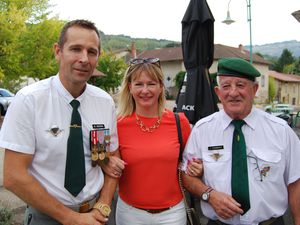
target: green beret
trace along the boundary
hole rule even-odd
[[[260,73],[252,64],[245,60],[240,58],[223,58],[218,61],[218,71],[217,75],[220,76],[227,76],[240,77],[248,79],[255,82],[255,78],[260,76],[261,74]]]

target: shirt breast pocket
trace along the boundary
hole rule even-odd
[[[221,182],[225,181],[229,179],[230,179],[231,163],[231,152],[229,151],[222,150],[220,151],[211,151],[203,152],[203,159],[204,171],[205,179],[210,181],[210,183]]]
[[[269,150],[264,149],[252,148],[249,154],[248,155],[248,159],[250,171],[252,174],[255,180],[263,182],[264,181],[276,182],[282,179],[284,170],[283,168],[284,166],[282,162],[282,156],[280,152]]]

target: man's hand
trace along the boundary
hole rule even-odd
[[[219,217],[220,217],[224,219],[228,219],[236,215],[237,214],[241,214],[244,212],[243,211],[240,207],[241,205],[231,197],[231,196],[224,193],[213,190],[210,194],[209,203],[213,208]]]
[[[68,217],[66,217],[66,221],[62,224],[67,225],[105,225],[106,222],[107,224],[108,218],[104,217],[98,210],[94,209],[88,213],[78,213],[74,212]]]

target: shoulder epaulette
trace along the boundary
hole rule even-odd
[[[265,113],[265,117],[271,121],[282,125],[287,125],[287,122],[284,120],[268,113]]]
[[[195,125],[195,127],[201,126],[201,125],[210,121],[215,117],[215,113],[213,114],[212,114],[199,120]]]

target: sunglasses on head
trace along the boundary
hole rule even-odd
[[[156,65],[160,66],[160,62],[159,58],[133,58],[135,59],[131,59],[130,62],[130,66],[135,65],[147,63],[150,64],[158,64]]]

